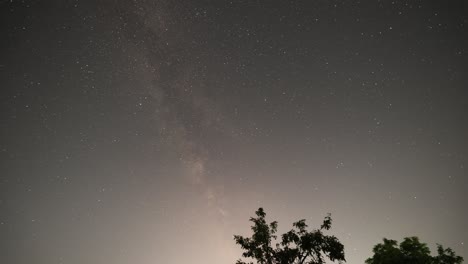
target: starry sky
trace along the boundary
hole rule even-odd
[[[279,220],[279,232],[290,230],[292,222],[304,218],[315,228],[329,212],[334,220],[331,232],[343,242],[348,263],[362,264],[382,237],[400,240],[406,236],[418,236],[434,250],[437,242],[452,248],[460,255],[468,259],[468,195],[468,119],[468,59],[468,9],[466,1],[383,0],[245,1],[205,0],[195,1],[161,0],[36,1],[2,0],[0,4],[0,162],[0,262],[15,264],[182,263],[233,264],[242,252],[233,241],[232,234],[249,235],[249,218],[259,206],[266,208],[268,220]]]

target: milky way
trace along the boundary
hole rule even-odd
[[[163,1],[0,1],[1,21],[0,85],[1,89],[0,263],[71,263],[175,263],[234,264],[241,252],[232,239],[233,234],[248,235],[250,217],[258,207],[264,207],[269,220],[279,220],[279,231],[289,230],[293,221],[305,218],[311,226],[318,226],[325,215],[330,212],[334,221],[331,232],[343,242],[348,263],[363,263],[371,254],[372,247],[384,237],[400,240],[406,236],[418,236],[434,250],[438,242],[468,259],[467,202],[468,127],[467,78],[468,16],[465,1]]]

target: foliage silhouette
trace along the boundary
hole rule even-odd
[[[266,215],[262,207],[256,211],[256,217],[251,217],[250,221],[254,224],[250,227],[254,234],[250,238],[237,235],[233,236],[235,241],[244,251],[242,255],[245,258],[251,258],[256,260],[258,264],[290,264],[294,263],[301,264],[324,264],[326,258],[332,261],[337,261],[340,263],[345,261],[344,252],[344,247],[336,237],[323,234],[323,231],[331,229],[332,220],[329,214],[326,216],[320,228],[312,231],[307,231],[307,226],[304,219],[298,221],[292,224],[294,228],[281,236],[281,242],[277,243],[274,249],[271,244],[277,240],[277,222],[275,221],[268,224],[265,219]],[[235,264],[253,264],[253,262],[245,262],[240,259]]]
[[[438,245],[438,255],[434,257],[430,256],[430,251],[426,244],[419,241],[418,237],[407,237],[398,245],[397,241],[383,238],[383,243],[376,244],[373,249],[374,256],[366,260],[366,264],[460,264],[463,262],[463,258],[455,255],[455,253],[451,248],[444,249],[442,245]]]

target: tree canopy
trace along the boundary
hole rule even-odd
[[[462,256],[457,256],[453,250],[449,248],[444,249],[442,245],[438,245],[437,256],[431,256],[430,250],[426,244],[419,241],[418,237],[406,237],[400,244],[395,240],[383,239],[383,243],[380,243],[373,247],[374,256],[366,260],[366,264],[461,264],[463,260]]]
[[[268,224],[265,219],[266,214],[261,207],[255,212],[257,217],[251,217],[250,221],[254,224],[250,227],[254,234],[250,237],[245,237],[238,235],[233,236],[235,241],[244,251],[241,257],[254,259],[259,264],[321,264],[325,263],[326,259],[341,262],[345,261],[344,251],[344,247],[335,236],[326,235],[322,232],[331,228],[332,220],[330,215],[326,216],[320,228],[310,231],[307,230],[307,225],[303,219],[293,223],[293,229],[281,235],[281,241],[277,242],[277,229],[278,223],[274,221]],[[236,264],[253,264],[253,262],[245,262],[239,258]],[[272,243],[276,243],[273,249]]]

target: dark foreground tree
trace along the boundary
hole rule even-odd
[[[419,241],[418,237],[407,237],[398,245],[397,241],[383,238],[383,243],[377,244],[373,249],[374,256],[366,260],[366,264],[459,264],[463,262],[463,258],[455,255],[455,253],[451,248],[444,249],[442,245],[438,245],[438,255],[434,257],[430,255],[430,251],[426,244]]]
[[[250,220],[253,224],[251,227],[253,233],[252,237],[245,237],[237,235],[234,236],[234,240],[239,244],[244,251],[242,255],[245,258],[252,258],[259,264],[324,264],[326,259],[341,262],[345,261],[344,252],[344,247],[335,236],[324,235],[323,231],[331,228],[332,219],[330,215],[326,216],[320,229],[308,231],[304,219],[297,222],[293,223],[293,229],[281,236],[281,241],[276,244],[277,234],[277,222],[275,221],[268,224],[265,219],[266,214],[261,207],[256,212],[256,217],[251,217]],[[253,264],[253,262],[245,262],[239,259],[236,264]],[[276,243],[275,249],[272,247],[272,243]]]

